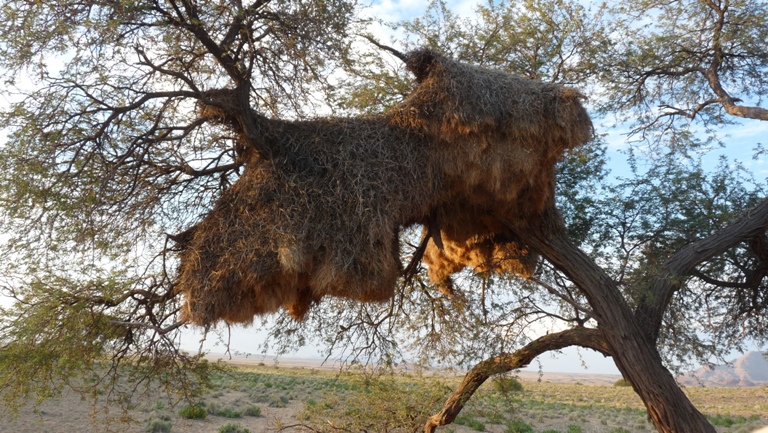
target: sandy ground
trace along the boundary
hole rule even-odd
[[[154,412],[163,412],[171,418],[172,425],[171,433],[217,433],[220,427],[229,423],[235,423],[247,428],[253,433],[273,431],[277,425],[295,422],[295,415],[303,406],[303,402],[295,401],[283,408],[272,408],[262,405],[262,417],[244,417],[233,419],[216,416],[209,416],[202,420],[187,420],[178,415],[179,407],[168,407],[161,411],[142,409],[133,410],[128,413],[131,420],[121,419],[123,414],[119,410],[112,413],[95,412],[90,401],[83,401],[75,392],[69,391],[57,398],[46,400],[35,408],[28,407],[21,410],[16,418],[4,419],[0,426],[0,433],[97,433],[108,432],[131,433],[145,433],[147,429],[147,419],[151,418]],[[238,397],[234,395],[225,397],[232,399]]]
[[[300,397],[292,401],[282,408],[270,407],[266,404],[258,404],[262,412],[262,417],[227,418],[209,415],[205,420],[190,420],[182,418],[178,413],[180,408],[164,404],[159,396],[151,396],[135,402],[135,408],[125,414],[116,409],[109,413],[95,411],[91,400],[84,400],[70,390],[59,397],[47,400],[35,407],[24,407],[16,418],[10,419],[4,416],[0,422],[0,433],[99,433],[104,432],[147,433],[147,421],[162,416],[169,417],[172,424],[171,433],[218,433],[221,426],[230,423],[235,423],[250,430],[251,433],[276,432],[279,426],[297,423],[296,415],[306,406]],[[522,371],[517,376],[524,381],[562,384],[611,385],[621,377],[617,375],[535,372]],[[319,370],[338,370],[340,365],[316,359],[280,358],[277,364],[282,369],[296,369],[309,375],[317,374]],[[226,356],[222,354],[210,354],[209,359],[213,361],[220,359],[233,364],[255,366],[261,364],[268,366],[275,365],[274,359],[257,356]],[[215,401],[222,405],[238,406],[238,402],[250,402],[254,396],[238,390],[229,390],[216,397]],[[535,422],[535,431],[539,432],[546,428],[555,428],[560,431],[565,431],[565,425],[571,422],[564,418],[555,424],[547,420],[547,414],[543,413]],[[590,420],[578,418],[574,423],[594,426],[584,429],[584,433],[605,433],[611,430]],[[445,433],[475,433],[467,427],[454,424],[446,429],[439,430]],[[426,375],[463,376],[461,372],[449,371],[422,371]],[[487,423],[484,431],[491,433],[504,433],[505,426]],[[130,421],[120,420],[126,414]],[[633,433],[637,431],[649,431],[641,429],[632,429]],[[300,430],[287,430],[294,433]],[[103,405],[96,407],[103,410]]]
[[[101,411],[96,411],[90,400],[83,400],[73,391],[65,391],[60,397],[47,400],[35,407],[29,406],[21,409],[17,417],[10,419],[4,416],[0,426],[0,433],[100,433],[104,432],[143,433],[147,431],[147,420],[152,418],[153,414],[162,413],[171,418],[172,426],[171,433],[217,433],[221,426],[228,423],[236,423],[255,433],[274,431],[276,426],[296,423],[295,415],[305,405],[299,401],[293,401],[284,408],[271,408],[266,405],[260,405],[262,409],[262,417],[244,417],[233,419],[216,416],[209,416],[203,420],[189,420],[178,416],[178,408],[166,407],[160,403],[144,401],[136,404],[137,408],[125,414],[115,409],[109,413],[105,413],[103,407],[97,407]],[[548,373],[522,372],[518,375],[524,380],[558,383],[573,383],[611,385],[619,376],[611,375]],[[313,370],[339,370],[339,364],[315,359],[279,358],[276,364],[283,368],[289,368]],[[241,365],[275,364],[275,359],[258,356],[232,356],[221,354],[209,354],[209,360],[214,361],[221,359],[226,362]],[[461,372],[424,371],[423,374],[446,375],[461,375]],[[221,398],[232,400],[239,398],[236,391]],[[464,433],[472,431],[460,426],[455,426],[455,433]],[[502,433],[498,430],[489,425],[488,430],[492,433]],[[132,419],[126,422],[124,415]]]

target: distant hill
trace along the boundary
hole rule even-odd
[[[678,382],[684,385],[689,386],[722,387],[739,387],[768,386],[768,353],[764,353],[756,351],[745,353],[742,357],[730,361],[728,365],[720,365],[716,366],[712,369],[705,367],[700,368],[692,372],[689,372],[678,378]]]

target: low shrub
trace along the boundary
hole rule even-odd
[[[243,416],[240,412],[228,407],[220,410],[215,413],[214,415],[223,417],[228,418],[239,418]]]
[[[271,396],[267,406],[274,408],[282,408],[286,407],[289,400],[286,396]]]
[[[187,419],[203,419],[207,417],[207,413],[206,409],[201,406],[197,405],[190,406],[186,406],[181,409],[179,413],[180,416]]]
[[[533,433],[533,428],[528,424],[521,420],[517,419],[511,421],[507,423],[507,426],[504,433]]]
[[[614,382],[613,386],[620,387],[626,387],[631,386],[630,382],[623,378],[622,378]]]
[[[454,423],[465,426],[473,430],[481,432],[485,431],[485,424],[470,417],[460,416],[454,420]]]
[[[706,416],[712,424],[716,426],[729,427],[738,424],[743,424],[747,422],[747,418],[743,416],[719,415],[720,414],[712,416]]]
[[[261,415],[261,408],[258,406],[253,405],[246,408],[243,412],[245,416],[256,417],[260,417]]]
[[[218,403],[214,402],[207,403],[207,413],[214,416],[218,416],[228,418],[239,418],[242,416],[241,413],[229,407],[221,407]]]
[[[250,430],[238,424],[233,423],[229,423],[220,427],[218,431],[220,433],[251,433]]]
[[[508,376],[500,376],[493,379],[493,388],[497,391],[504,394],[512,392],[518,392],[523,391],[523,385],[517,378]]]
[[[171,431],[172,423],[168,420],[158,419],[157,418],[149,420],[145,431],[148,433],[168,433]]]
[[[453,389],[431,378],[427,380],[412,379],[404,381],[393,375],[383,375],[373,377],[355,378],[349,383],[330,381],[324,386],[331,389],[316,401],[306,403],[303,412],[299,414],[306,429],[316,432],[360,431],[370,431],[373,425],[387,426],[388,431],[414,431],[422,429],[428,418],[441,409],[447,397],[452,393]],[[327,429],[329,425],[334,426],[331,430]]]

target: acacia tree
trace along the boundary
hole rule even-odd
[[[297,117],[312,114],[317,97],[330,88],[328,78],[347,55],[350,34],[356,27],[356,3],[344,1],[307,2],[291,1],[222,2],[168,1],[106,1],[4,2],[0,19],[0,59],[10,105],[1,115],[7,136],[1,147],[0,203],[3,235],[2,293],[15,302],[2,310],[1,352],[3,399],[19,401],[31,393],[44,397],[60,388],[61,381],[50,380],[92,370],[97,361],[131,359],[141,377],[164,377],[167,385],[186,391],[197,373],[204,374],[206,365],[198,363],[177,348],[179,297],[173,292],[174,252],[168,237],[181,232],[206,211],[240,173],[242,148],[233,131],[213,119],[201,116],[197,104],[225,88],[246,104],[239,121],[246,126],[252,107],[262,112]]]
[[[367,109],[407,92],[409,82],[374,69],[383,62],[381,50],[368,57],[349,52],[356,28],[354,4],[343,2],[258,1],[252,4],[177,2],[102,2],[8,3],[0,21],[5,79],[16,86],[13,106],[2,115],[9,136],[0,153],[2,214],[5,236],[4,292],[17,302],[3,310],[0,360],[4,397],[47,396],[61,381],[32,380],[34,376],[67,377],[92,369],[97,361],[131,359],[142,378],[160,371],[178,373],[166,377],[167,383],[188,383],[185,374],[205,368],[177,350],[179,300],[172,288],[176,253],[170,239],[201,217],[239,174],[245,150],[270,158],[252,123],[252,110],[292,119],[306,116],[319,95],[342,96],[328,77],[337,65],[347,68],[354,101],[342,98],[341,110]],[[397,338],[408,333],[426,358],[448,353],[470,364],[483,357],[440,413],[428,420],[427,429],[452,421],[467,398],[490,375],[522,366],[542,352],[576,344],[610,354],[643,400],[659,431],[714,431],[682,393],[663,364],[658,348],[675,357],[679,341],[707,348],[685,334],[693,329],[723,338],[747,331],[764,340],[766,202],[760,202],[761,192],[725,169],[709,178],[698,165],[667,164],[601,191],[608,199],[583,192],[596,189],[603,173],[600,147],[591,146],[570,157],[561,168],[558,196],[540,225],[533,224],[518,236],[546,259],[536,277],[529,281],[462,273],[459,297],[435,296],[420,274],[400,286],[397,296],[387,305],[359,305],[338,299],[322,304],[301,325],[279,316],[274,331],[283,344],[299,343],[315,329],[330,330],[330,344],[352,344],[363,354],[397,351]],[[511,70],[534,78],[579,85],[597,84],[603,64],[619,64],[630,52],[608,50],[623,45],[605,38],[612,32],[599,9],[592,14],[573,1],[526,1],[523,8],[505,3],[479,8],[480,21],[462,21],[437,1],[426,19],[403,25],[418,45],[431,45],[462,60]],[[569,329],[530,341],[528,325],[543,318],[555,318]],[[199,110],[216,104],[222,95],[239,103],[227,113],[229,124]],[[632,108],[616,89],[605,96],[606,110]],[[722,60],[714,67],[722,83],[743,71]],[[354,87],[361,80],[379,79],[387,92],[362,92]],[[713,312],[720,320],[701,325],[680,311]],[[754,50],[745,52],[756,71],[764,71],[765,56]],[[675,84],[682,74],[668,73],[660,90]],[[690,11],[708,11],[690,2],[671,2]],[[748,24],[725,19],[722,27]],[[765,18],[764,6],[749,9]]]
[[[597,319],[597,332],[579,325],[561,333],[545,336],[513,353],[488,359],[473,369],[442,411],[427,422],[427,430],[451,421],[471,393],[490,375],[524,365],[541,351],[576,344],[610,354],[644,402],[659,431],[713,431],[710,425],[686,400],[660,362],[658,347],[673,357],[692,352],[712,353],[714,347],[731,347],[735,335],[751,335],[756,341],[765,341],[764,311],[765,297],[762,246],[765,237],[766,205],[758,189],[747,194],[748,179],[737,180],[721,172],[705,182],[701,164],[684,169],[663,163],[626,185],[633,193],[615,204],[600,203],[614,217],[591,221],[608,225],[605,231],[582,245],[592,249],[591,257],[579,250],[553,206],[543,228],[535,227],[519,235],[567,277],[587,299],[588,316]],[[738,83],[745,96],[759,99],[764,92],[765,42],[756,36],[766,16],[765,4],[726,2],[640,2],[613,10],[613,20],[602,29],[607,35],[622,35],[615,40],[603,39],[578,19],[557,21],[558,12],[569,11],[569,19],[579,6],[533,1],[522,15],[514,6],[489,7],[481,25],[458,22],[436,2],[437,16],[451,21],[451,33],[439,32],[420,22],[424,42],[448,46],[460,56],[486,58],[501,51],[503,57],[491,60],[498,65],[512,65],[516,72],[555,79],[573,70],[595,70],[583,64],[583,58],[599,59],[601,84],[607,88],[602,103],[605,110],[626,110],[640,114],[637,131],[655,132],[656,143],[670,146],[663,158],[680,158],[697,145],[679,119],[703,118],[707,126],[727,122],[722,113],[759,119],[760,107],[735,107],[739,99],[725,91],[723,83]],[[498,23],[513,23],[520,32],[501,40],[529,42],[496,51],[483,43],[485,35],[497,35],[512,28]],[[685,316],[685,310],[717,319],[709,323]],[[663,17],[658,25],[637,22],[658,15]],[[599,50],[589,53],[582,41],[590,41]],[[697,332],[713,336],[707,343],[697,339]],[[569,291],[559,291],[559,299],[569,299]],[[738,219],[738,212],[756,206]],[[557,285],[539,282],[551,290]],[[518,25],[533,22],[533,29]],[[669,194],[670,189],[685,193]],[[683,342],[686,348],[673,347]]]

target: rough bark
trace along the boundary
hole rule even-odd
[[[465,376],[462,382],[446,402],[442,410],[428,419],[424,428],[424,433],[433,433],[437,427],[452,423],[475,392],[489,377],[527,366],[536,356],[548,351],[557,350],[574,345],[591,348],[610,357],[610,349],[604,340],[601,332],[595,329],[581,328],[576,328],[561,332],[546,335],[537,339],[513,353],[500,355],[483,361],[471,369]]]
[[[610,348],[617,366],[623,375],[632,385],[636,393],[641,397],[652,420],[658,431],[665,433],[715,433],[715,429],[693,405],[679,387],[671,373],[665,368],[652,340],[648,338],[648,332],[642,329],[620,292],[615,282],[592,260],[570,241],[558,212],[552,203],[543,217],[540,225],[533,225],[517,232],[526,244],[530,246],[563,272],[583,291],[594,311],[604,338]]]

